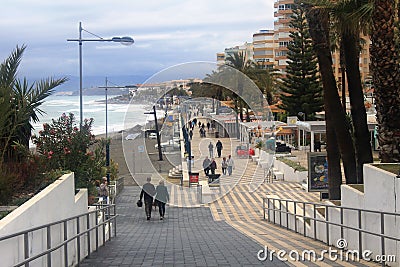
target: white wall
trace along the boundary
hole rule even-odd
[[[278,170],[284,174],[284,181],[293,182],[295,182],[302,183],[304,179],[305,180],[307,181],[308,173],[307,171],[300,171],[302,172],[296,171],[288,165],[280,161],[279,162],[279,158],[277,158],[274,163],[274,168]]]
[[[341,185],[341,191],[342,197],[341,202],[341,206],[361,209],[394,213],[400,214],[400,178],[396,178],[396,175],[385,171],[372,165],[364,165],[364,193],[358,190],[349,185]],[[380,214],[362,212],[361,218],[362,224],[362,229],[380,234],[381,229],[381,221]],[[381,238],[367,234],[362,234],[362,251],[369,250],[373,252],[371,258],[381,254]],[[400,216],[385,215],[385,234],[394,237],[400,238]],[[390,266],[400,266],[400,242],[385,240],[385,255],[395,255],[397,262],[385,263]],[[352,250],[359,250],[359,241],[358,232],[347,229],[343,229],[343,236],[347,243],[347,249]],[[358,212],[351,210],[343,210],[343,224],[351,227],[358,228]],[[329,226],[329,245],[336,245],[336,241],[341,237],[340,226]],[[340,208],[332,203],[328,202],[326,204],[333,206],[329,210],[329,222],[340,223]],[[326,242],[326,223],[317,223],[317,239]],[[306,227],[306,236],[313,237],[313,224],[311,221],[311,225]],[[299,218],[297,220],[298,232],[303,234],[303,220]],[[313,216],[313,209],[306,208],[306,216]],[[293,219],[289,219],[289,228],[294,230],[294,226]],[[325,221],[325,217],[321,215],[317,212],[317,218]],[[282,224],[285,228],[287,225],[286,220],[282,219]],[[299,209],[300,203],[297,210],[297,214],[303,214]],[[284,163],[276,161],[276,167]],[[289,212],[293,213],[293,208],[289,206]],[[276,213],[274,217],[278,218],[280,214]],[[286,211],[286,207],[281,208]],[[288,218],[293,218],[290,214]],[[275,221],[279,224],[279,219]],[[284,171],[284,168],[279,169]],[[271,197],[276,198],[276,196]]]
[[[62,176],[52,184],[43,190],[28,201],[19,207],[0,221],[0,237],[46,224],[71,217],[88,212],[88,194],[86,189],[81,189],[76,195],[74,185],[74,174],[70,173]],[[0,242],[1,262],[1,266],[12,266],[24,259],[24,244],[23,235]],[[40,230],[29,234],[29,252],[31,256],[46,250],[47,243],[46,234],[46,230]],[[63,226],[58,225],[51,227],[51,242],[53,245],[58,244],[63,241],[64,235]],[[64,259],[64,252],[62,248],[52,253],[52,266],[58,266],[63,265]],[[77,258],[75,246],[77,241],[68,243],[69,250],[68,255],[69,266],[77,264]],[[76,234],[76,219],[67,224],[68,238]],[[43,266],[47,265],[47,260],[45,256],[32,262],[30,266]],[[82,232],[86,228],[86,219],[80,219],[80,228]],[[91,233],[91,250],[95,249],[95,233]],[[87,236],[81,237],[81,248],[84,248],[87,243]],[[89,220],[93,226],[97,219],[94,214]],[[83,249],[81,260],[87,253],[87,249]],[[100,234],[100,244],[103,244],[102,234]]]
[[[400,189],[400,179],[396,178],[394,174],[383,170],[372,165],[364,165],[364,193],[358,191],[348,186],[342,186],[342,206],[360,208],[370,210],[396,213],[400,213],[399,195]],[[362,228],[371,232],[380,233],[381,229],[381,219],[380,214],[374,213],[363,213],[362,218]],[[381,238],[367,234],[362,234],[362,242],[363,250],[366,249],[373,251],[373,255],[381,255]],[[385,234],[400,238],[400,217],[385,215]],[[398,264],[399,264],[400,256],[399,250],[400,242],[385,240],[385,255],[393,255],[397,254]],[[350,247],[354,249],[358,248],[358,236],[353,233],[346,237]],[[345,217],[346,221],[356,223],[357,216],[354,212]],[[349,229],[348,233],[352,232]]]

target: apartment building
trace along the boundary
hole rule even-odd
[[[253,57],[254,53],[253,48],[253,43],[246,42],[242,45],[240,45],[228,48],[225,48],[224,52],[218,53],[217,54],[217,63],[218,65],[222,65],[226,63],[226,58],[230,55],[234,53],[244,53],[246,62],[248,60],[252,61],[254,59]]]
[[[274,52],[276,49],[274,39],[275,32],[272,30],[261,30],[257,33],[253,33],[253,58],[255,62],[256,62],[264,68],[268,68],[270,69],[274,68],[275,63],[275,59]]]
[[[289,26],[293,12],[294,0],[275,0],[274,5],[274,30],[261,30],[258,32],[253,34],[253,42],[230,48],[226,48],[224,52],[217,54],[217,64],[224,64],[227,54],[235,52],[242,51],[246,53],[247,59],[252,59],[257,62],[268,68],[274,68],[278,70],[284,75],[286,72],[286,67],[288,64],[288,60],[287,55],[288,49],[287,47],[291,39],[289,35],[293,29]],[[364,40],[360,56],[360,68],[361,78],[364,84],[368,85],[370,78],[369,68],[370,62],[370,54],[369,49],[371,41],[367,36],[361,36]],[[342,74],[340,66],[340,62],[339,51],[332,52],[334,74],[339,87],[341,89],[342,78]]]
[[[277,46],[274,53],[275,57],[275,69],[279,70],[282,74],[286,74],[287,58],[287,54],[288,50],[287,47],[291,39],[289,36],[291,29],[289,25],[291,20],[291,15],[293,14],[292,9],[294,4],[294,0],[279,0],[274,2],[274,9],[275,7],[274,16],[275,17],[274,24],[274,39]]]

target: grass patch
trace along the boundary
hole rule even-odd
[[[286,164],[297,171],[307,171],[307,168],[306,168],[302,166],[297,162],[291,160],[285,157],[283,157],[279,158],[280,161]]]
[[[376,167],[392,173],[397,175],[398,174],[400,173],[400,164],[396,163],[390,164],[391,163],[387,164],[377,164],[373,165],[376,166]]]

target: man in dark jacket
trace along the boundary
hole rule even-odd
[[[222,143],[219,139],[216,144],[217,153],[219,158],[221,157],[221,152],[223,148],[223,147]]]
[[[212,158],[210,166],[211,174],[214,175],[215,175],[215,170],[217,169],[217,165],[214,158]]]
[[[147,179],[147,183],[144,184],[142,188],[142,190],[140,194],[140,199],[141,201],[144,195],[145,210],[147,218],[147,220],[150,220],[151,216],[152,207],[153,203],[153,198],[156,192],[155,188],[153,184],[151,184],[151,177],[148,177]]]

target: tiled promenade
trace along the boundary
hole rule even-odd
[[[260,261],[257,257],[257,252],[267,246],[269,250],[284,250],[288,252],[294,250],[300,253],[304,250],[312,250],[319,252],[329,248],[322,243],[284,229],[263,220],[262,203],[262,198],[267,195],[275,195],[284,199],[292,199],[315,202],[320,200],[318,194],[305,192],[299,184],[280,181],[272,183],[264,183],[263,172],[255,163],[248,160],[234,157],[236,167],[232,176],[221,176],[221,194],[217,194],[210,203],[200,204],[196,186],[188,190],[182,190],[177,186],[168,185],[171,196],[171,205],[167,206],[166,218],[161,222],[156,211],[150,222],[146,221],[143,208],[137,208],[135,204],[139,195],[140,187],[127,187],[117,199],[117,211],[119,216],[117,223],[117,237],[108,242],[89,258],[84,260],[81,266],[287,266],[376,266],[375,264],[363,262],[327,261],[320,262],[306,261],[290,261],[282,262],[275,258],[271,261]],[[201,164],[208,151],[206,147],[210,141],[216,143],[217,139],[213,138],[200,139],[196,130],[192,142],[192,150],[195,157],[195,169],[200,170],[201,179],[206,179],[201,170]],[[224,144],[223,155],[233,154],[238,141],[226,138],[219,138]],[[220,159],[217,159],[219,174],[220,170]],[[185,205],[187,208],[176,207]]]
[[[256,241],[239,232],[223,221],[214,221],[209,208],[205,207],[189,208],[167,207],[166,216],[163,221],[159,221],[159,215],[153,209],[152,221],[146,221],[143,208],[137,208],[135,204],[140,192],[139,187],[126,187],[123,192],[118,198],[117,203],[119,216],[117,224],[117,236],[82,262],[80,266],[284,266],[286,265],[276,260],[272,262],[260,262],[257,258],[257,252],[262,248]]]

